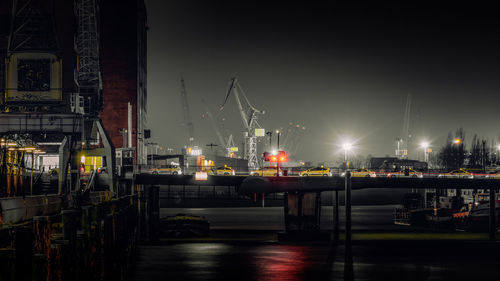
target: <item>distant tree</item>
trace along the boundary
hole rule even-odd
[[[477,133],[473,138],[471,145],[470,153],[468,159],[469,157],[469,167],[474,168],[480,168],[481,166],[481,146],[480,141],[477,136]]]
[[[489,155],[490,149],[486,140],[482,138],[481,143],[481,150],[480,159],[483,169],[488,165],[490,165],[491,164]]]
[[[484,139],[480,139],[475,135],[472,142],[469,157],[469,167],[474,168],[480,168],[484,169],[485,167],[491,163],[489,157],[489,149],[490,151],[487,141]]]
[[[428,156],[428,167],[431,169],[442,168],[441,162],[439,156],[440,156],[439,153],[430,153]]]
[[[465,134],[464,129],[460,128],[455,131],[455,136],[454,138],[450,132],[448,135],[446,143],[439,152],[438,157],[440,166],[447,169],[457,169],[463,167],[466,157],[467,152],[465,148]]]

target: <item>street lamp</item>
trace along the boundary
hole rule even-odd
[[[276,130],[277,138],[277,150],[278,152],[276,153],[280,154],[280,148],[279,143],[280,131],[278,130]],[[280,162],[278,157],[278,160],[276,164],[277,170],[276,168],[277,172],[276,170],[276,176],[279,177],[279,164]]]
[[[428,162],[428,153],[429,143],[427,141],[423,141],[420,146],[424,149],[424,162]]]
[[[459,138],[455,138],[453,142],[458,145],[462,143],[462,140]]]
[[[269,131],[265,133],[268,135],[269,135],[269,142],[270,140],[269,146],[269,150],[273,149],[272,148],[272,133],[273,132]]]
[[[278,152],[280,149],[279,142],[280,134],[280,130],[276,130],[277,138],[277,148]]]
[[[344,160],[346,164],[346,170],[348,169],[349,163],[348,164],[347,160],[348,150],[349,152],[352,148],[352,144],[347,142],[343,144],[342,147],[344,151]]]

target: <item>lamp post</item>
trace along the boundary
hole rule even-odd
[[[499,161],[500,151],[500,144],[497,144],[496,149],[497,147],[497,152],[495,154],[495,163],[496,165]]]
[[[352,147],[352,144],[350,143],[344,143],[342,147],[344,151],[344,161],[346,165],[346,172],[349,168],[349,164],[347,160],[348,158],[348,151],[350,151]]]
[[[421,144],[421,148],[425,149],[424,150],[424,162],[428,162],[428,153],[429,143],[427,141],[423,141]]]
[[[270,141],[269,145],[269,149],[271,152],[272,148],[272,133],[273,132],[269,131],[265,133],[268,135],[269,135],[269,143]]]
[[[276,130],[277,138],[277,148],[278,152],[280,149],[279,142],[280,134],[280,130]]]
[[[277,148],[278,154],[276,166],[277,166],[276,176],[279,177],[279,168],[280,158],[279,160],[280,150],[279,143],[280,131],[278,130],[276,130],[277,138]]]

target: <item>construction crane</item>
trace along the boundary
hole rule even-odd
[[[186,87],[185,86],[185,82],[183,77],[181,77],[181,101],[182,105],[183,121],[183,125],[186,127],[188,136],[188,145],[189,147],[193,147],[194,143],[194,126],[191,119],[189,107],[188,103]]]
[[[215,119],[208,105],[204,99],[202,99],[202,103],[204,104],[205,108],[205,114],[209,117],[211,125],[213,130],[216,134],[218,139],[219,145],[224,148],[224,152],[226,153],[226,156],[230,157],[231,155],[231,147],[235,147],[234,143],[233,136],[231,133],[229,136],[227,141],[226,141],[221,132],[218,125],[216,124]]]
[[[411,136],[410,131],[410,127],[411,105],[411,94],[408,94],[407,97],[405,111],[404,118],[403,122],[402,137],[398,138],[397,141],[397,147],[396,154],[398,158],[408,158],[408,146]]]
[[[74,11],[77,22],[77,27],[74,46],[75,51],[77,55],[77,65],[74,74],[74,79],[77,90],[77,95],[72,98],[72,108],[77,111],[84,111],[79,113],[87,114],[95,117],[103,107],[102,84],[102,80],[100,68],[99,51],[99,45],[98,10],[97,0],[74,0]]]
[[[257,121],[257,114],[265,114],[265,111],[259,110],[252,106],[237,80],[237,77],[232,77],[229,88],[224,101],[219,110],[223,110],[226,103],[231,93],[235,93],[234,94],[244,127],[245,131],[244,135],[245,139],[245,156],[244,158],[248,160],[248,166],[250,170],[254,170],[259,167],[259,163],[257,155],[257,137],[254,130],[261,127]],[[240,98],[240,92],[246,102],[244,107]]]

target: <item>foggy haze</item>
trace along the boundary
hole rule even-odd
[[[462,9],[441,9],[390,7],[331,7],[318,2],[299,5],[248,1],[229,2],[183,1],[151,1],[147,3],[149,28],[148,37],[148,127],[152,129],[152,141],[177,151],[187,143],[187,131],[183,126],[180,77],[185,79],[191,118],[194,124],[196,144],[207,151],[206,144],[218,142],[205,113],[201,98],[206,100],[215,115],[223,119],[224,135],[232,133],[241,152],[243,126],[234,98],[230,98],[223,112],[218,111],[227,92],[229,79],[236,75],[251,104],[267,113],[259,117],[259,123],[268,131],[289,127],[290,122],[305,127],[301,148],[295,157],[300,160],[317,162],[332,161],[342,156],[337,145],[347,139],[356,140],[356,154],[380,156],[395,154],[396,138],[401,137],[407,95],[412,94],[410,130],[413,142],[410,146],[410,158],[415,158],[419,142],[429,140],[435,152],[443,145],[448,134],[463,126],[469,140],[475,133],[489,139],[498,137],[498,91],[500,87],[499,32],[494,26],[494,15],[486,10]],[[261,139],[262,144],[268,144],[268,137]]]

